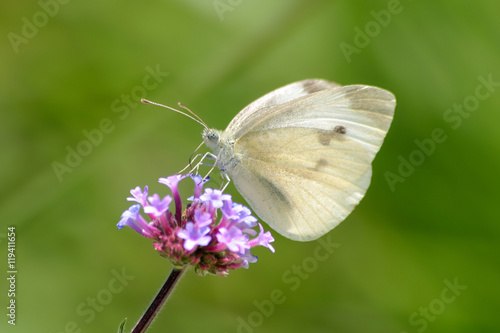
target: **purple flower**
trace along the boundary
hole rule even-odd
[[[254,236],[258,233],[252,228],[257,225],[255,217],[251,215],[251,211],[246,207],[240,204],[233,203],[229,200],[230,201],[225,201],[223,206],[221,209],[224,215],[224,227],[236,226],[244,233]]]
[[[229,250],[235,252],[240,253],[244,253],[246,249],[250,249],[250,245],[248,241],[248,235],[244,235],[240,229],[234,226],[229,229],[223,228],[219,228],[219,232],[216,236],[218,241],[226,245]]]
[[[146,200],[148,193],[148,186],[145,186],[144,191],[143,193],[138,185],[136,188],[131,190],[130,193],[131,193],[133,197],[128,197],[127,200],[130,201],[135,201],[139,203],[139,204],[143,206],[147,205],[147,201]]]
[[[206,188],[204,194],[200,196],[200,199],[204,202],[208,202],[215,208],[219,208],[223,207],[223,201],[231,200],[231,196],[227,194],[223,194],[221,190]]]
[[[189,175],[184,175],[177,174],[164,178],[160,178],[158,182],[166,185],[171,189],[177,188],[178,183],[183,179],[187,177]]]
[[[244,223],[248,225],[248,227],[252,227],[256,226],[257,218],[251,215],[251,213],[250,209],[240,204],[239,204],[234,205],[238,208],[238,213],[239,221],[240,223]]]
[[[203,187],[204,184],[209,181],[210,178],[208,176],[204,178],[200,175],[190,175],[193,180],[195,184],[194,196],[193,196],[187,199],[191,201],[197,199],[201,196],[202,191]]]
[[[210,232],[210,228],[206,226],[200,228],[196,228],[194,223],[188,222],[186,225],[186,229],[182,229],[177,232],[177,236],[185,240],[184,244],[184,248],[190,252],[196,245],[205,246],[211,241],[211,236],[205,236]]]
[[[234,220],[239,218],[239,214],[238,216],[239,210],[234,207],[238,205],[236,204],[235,204],[231,201],[233,200],[225,200],[223,206],[221,209],[221,210],[225,217],[226,217],[231,220]]]
[[[153,215],[155,217],[159,217],[168,210],[170,202],[173,201],[171,197],[167,195],[161,201],[158,194],[154,194],[148,198],[150,205],[148,205],[144,207],[144,211],[145,213]]]
[[[157,229],[149,225],[140,214],[140,206],[141,205],[137,204],[132,206],[122,214],[121,219],[117,225],[118,228],[121,229],[125,226],[127,226],[133,229],[140,234],[144,236],[152,239]]]
[[[199,227],[209,226],[212,223],[213,219],[212,215],[206,212],[202,212],[201,210],[195,210],[194,215],[194,219],[198,228]]]
[[[252,255],[250,249],[247,249],[244,254],[240,255],[240,260],[242,260],[243,264],[243,266],[242,267],[246,269],[249,267],[249,263],[254,263],[258,261],[258,259],[256,256]]]
[[[262,225],[259,223],[260,232],[258,236],[250,241],[249,243],[250,243],[252,247],[258,245],[262,246],[267,247],[274,253],[275,251],[274,247],[269,244],[274,241],[274,239],[269,231],[268,232],[264,232]]]
[[[257,220],[245,206],[232,202],[231,196],[219,190],[207,188],[202,189],[206,180],[199,176],[190,175],[194,182],[194,196],[183,212],[181,199],[178,189],[178,183],[188,175],[176,175],[165,178],[160,178],[159,182],[168,186],[172,192],[172,196],[167,195],[162,198],[156,193],[148,197],[148,188],[137,187],[131,191],[132,197],[126,199],[137,203],[124,212],[118,225],[120,229],[127,226],[146,237],[151,238],[155,241],[153,245],[156,251],[169,260],[176,267],[182,267],[188,265],[194,266],[195,272],[201,275],[210,274],[227,275],[229,270],[241,267],[248,268],[249,264],[257,261],[257,257],[253,256],[250,249],[256,246],[265,246],[274,252],[274,248],[269,244],[275,240],[269,232],[264,232],[263,227],[259,223],[260,233],[253,229],[257,224]],[[152,221],[148,223],[140,214],[141,207]],[[173,200],[175,204],[175,215],[169,209],[169,205]]]
[[[180,181],[188,176],[189,175],[185,175],[175,174],[177,175],[173,175],[166,178],[160,178],[159,181],[161,183],[167,185],[170,189],[174,198],[175,205],[176,209],[176,219],[179,220],[181,219],[182,209],[182,202],[177,186]]]
[[[238,223],[244,223],[248,225],[248,227],[252,227],[256,226],[257,219],[251,215],[251,210],[246,207],[240,204],[233,203],[229,200],[224,202],[224,204],[221,210],[225,216],[229,219]]]

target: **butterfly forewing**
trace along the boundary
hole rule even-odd
[[[373,157],[379,149],[386,134],[392,120],[395,104],[394,95],[387,91],[376,87],[357,85],[341,86],[312,93],[287,102],[282,104],[254,110],[252,114],[246,117],[246,125],[242,127],[232,127],[233,121],[225,131],[235,139],[250,132],[283,127],[304,127],[330,130],[338,126],[343,126],[346,130],[349,137],[360,142],[364,149]]]
[[[341,86],[339,84],[319,79],[310,79],[292,83],[277,89],[259,98],[247,106],[236,115],[227,127],[226,132],[237,138],[248,131],[257,124],[266,121],[259,116],[267,116],[275,111],[277,106],[281,105],[307,95],[323,90],[330,90]]]

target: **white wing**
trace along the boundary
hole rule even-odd
[[[234,154],[242,161],[233,168],[227,170],[237,188],[259,217],[283,235],[294,240],[312,240],[321,236],[336,226],[350,213],[363,197],[369,185],[371,176],[371,163],[383,140],[391,122],[396,100],[390,92],[374,87],[357,85],[341,87],[335,84],[316,80],[318,91],[304,89],[311,80],[306,80],[281,88],[252,103],[235,117],[224,133],[234,141]],[[295,96],[281,96],[291,89],[296,91]]]
[[[363,197],[370,182],[371,170],[369,156],[359,144],[339,133],[309,128],[295,128],[289,127],[255,132],[244,136],[235,143],[235,152],[242,155],[241,163],[229,172],[235,186],[260,218],[281,234],[291,239],[303,241],[316,239],[335,227],[350,213]]]
[[[332,89],[340,86],[339,84],[319,79],[310,79],[292,83],[277,89],[259,98],[247,106],[236,115],[226,128],[226,132],[235,134],[236,132],[245,133],[247,128],[254,124],[260,114],[265,113],[269,109],[312,93],[327,89]]]
[[[253,103],[248,106],[238,114],[228,126],[225,132],[229,137],[236,140],[246,134],[267,129],[290,127],[316,128],[326,130],[332,130],[338,126],[345,128],[347,136],[359,142],[373,159],[379,149],[388,130],[393,117],[395,105],[395,98],[393,94],[378,87],[359,85],[352,85],[348,86],[336,86],[307,94],[279,105],[272,105],[261,108]],[[275,94],[279,95],[283,91],[289,86],[300,85],[311,80],[306,80],[279,89],[263,97]],[[283,98],[275,97],[278,101]]]

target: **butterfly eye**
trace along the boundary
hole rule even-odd
[[[219,133],[215,130],[209,130],[205,135],[206,139],[209,141],[216,143],[219,141]]]

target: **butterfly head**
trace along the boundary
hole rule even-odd
[[[203,132],[202,133],[202,137],[204,141],[205,144],[210,148],[215,151],[219,143],[220,139],[220,133],[218,130],[214,129],[205,128]]]

